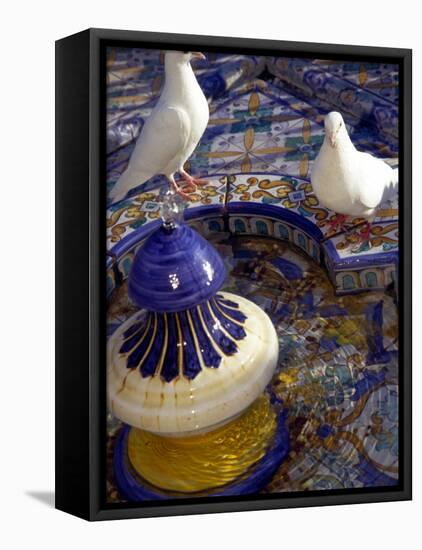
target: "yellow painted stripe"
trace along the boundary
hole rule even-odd
[[[139,340],[134,348],[133,348],[128,352],[125,354],[129,354],[136,350],[137,348],[142,342],[144,340],[149,329],[151,324],[151,315],[149,315],[147,325],[145,329],[144,333]],[[130,336],[127,338],[122,341],[125,342],[131,338],[141,330],[144,326],[145,325],[141,325],[141,327]]]
[[[232,118],[215,118],[209,120],[209,125],[216,125],[227,124],[231,124],[235,123],[240,122],[240,119]]]
[[[134,96],[123,96],[111,97],[106,100],[110,103],[128,103],[139,102],[143,102],[147,101],[151,99],[151,96],[145,95],[138,95]]]
[[[178,341],[177,345],[178,349],[178,366],[179,376],[183,376],[183,349],[184,345],[183,336],[180,323],[179,317],[177,313],[175,313],[176,324],[177,328],[178,336]]]
[[[256,149],[254,151],[255,154],[268,154],[281,153],[290,152],[296,150],[295,148],[289,147],[266,147],[268,148]]]
[[[213,152],[201,152],[200,154],[203,156],[210,158],[219,158],[228,157],[239,156],[243,156],[244,152],[240,150],[238,151],[233,151]]]
[[[152,345],[156,336],[157,330],[157,315],[158,314],[154,313],[154,327],[152,336],[146,351],[138,364],[135,368],[141,368],[141,367],[149,353],[152,347]]]
[[[216,308],[217,308],[221,314],[229,320],[238,325],[242,327],[244,326],[244,323],[241,322],[234,319],[224,312],[221,308],[217,300],[214,301]],[[224,307],[228,307],[230,306],[226,306]],[[234,308],[230,308],[233,309],[234,311]],[[236,311],[238,311],[237,308]]]
[[[211,343],[214,348],[220,355],[227,356],[224,352],[218,345],[208,330],[202,314],[202,312],[199,306],[196,306],[201,323],[203,327],[203,329],[207,336],[208,336]],[[221,328],[221,324],[219,322],[219,328]]]
[[[186,314],[190,328],[195,347],[197,354],[198,359],[200,363],[202,369],[203,369],[207,368],[203,360],[201,351],[194,327],[190,312],[186,310]]]
[[[393,217],[398,216],[399,212],[398,209],[382,209],[377,212],[377,217]]]
[[[167,313],[163,313],[164,321],[164,336],[163,345],[158,365],[154,373],[154,375],[159,376],[161,372],[167,350],[168,344],[168,324]]]
[[[207,306],[211,316],[218,325],[219,329],[231,340],[235,343],[237,344],[237,340],[232,336],[230,334],[224,327],[216,316],[212,310],[209,302],[207,302]]]

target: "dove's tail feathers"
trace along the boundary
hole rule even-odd
[[[392,181],[392,187],[394,188],[395,192],[398,192],[399,176],[399,171],[398,167],[396,168],[394,168],[392,174],[393,174]]]
[[[114,203],[123,200],[129,191],[134,188],[148,180],[151,176],[150,174],[146,174],[138,171],[134,171],[129,167],[120,177],[117,181],[114,186],[111,190],[109,194],[110,199]]]
[[[394,168],[393,170],[392,168],[392,175],[389,187],[389,199],[394,198],[397,194],[399,190],[399,170],[398,168]]]
[[[385,187],[383,195],[382,202],[394,200],[397,196],[399,188],[399,173],[398,168],[391,169],[391,171],[389,180]]]

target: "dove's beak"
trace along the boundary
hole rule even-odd
[[[331,146],[331,147],[335,148],[336,144],[336,133],[332,132],[328,134],[329,140],[329,142]]]
[[[192,58],[200,59],[202,60],[206,60],[206,56],[203,53],[199,52],[192,52]]]

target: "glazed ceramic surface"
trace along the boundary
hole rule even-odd
[[[229,273],[222,290],[243,296],[263,308],[276,327],[281,351],[270,387],[286,409],[290,443],[289,456],[263,490],[272,493],[398,485],[399,457],[398,321],[394,287],[398,252],[398,201],[380,210],[371,232],[370,245],[356,251],[352,246],[353,232],[338,234],[330,228],[336,214],[320,206],[310,184],[310,172],[323,139],[323,115],[332,110],[341,110],[356,147],[398,165],[398,65],[361,62],[243,56],[209,53],[207,62],[196,66],[196,73],[210,103],[210,123],[186,169],[210,182],[191,193],[191,203],[187,213],[206,237],[215,243]],[[107,185],[110,190],[126,166],[136,138],[159,96],[162,69],[158,51],[132,48],[111,48],[108,52]],[[167,184],[163,178],[156,178],[144,184],[122,203],[109,208],[107,215],[107,245],[110,255],[107,274],[110,303],[108,313],[110,338],[137,310],[128,299],[126,279],[140,239],[139,232],[152,230],[159,222],[159,189]],[[117,491],[110,461],[123,423],[110,414],[108,425],[108,502],[119,502],[126,497]],[[232,494],[241,494],[242,490],[236,486]]]
[[[271,480],[267,482],[264,492],[281,492],[385,486],[396,486],[399,468],[399,437],[398,433],[399,389],[398,384],[397,309],[393,291],[375,290],[352,296],[337,296],[325,271],[309,258],[303,250],[287,242],[255,235],[242,236],[219,233],[209,237],[224,260],[228,273],[223,290],[243,297],[258,304],[271,319],[278,335],[280,351],[277,366],[269,387],[286,409],[290,443],[289,455]],[[113,295],[109,309],[109,333],[111,338],[123,323],[136,313],[136,309],[128,300],[125,282]],[[110,415],[108,426],[110,458],[122,424],[115,416]],[[114,503],[124,497],[116,492],[110,463],[108,500]]]
[[[207,431],[232,418],[247,408],[262,392],[272,377],[278,358],[278,339],[271,321],[261,308],[245,298],[228,293],[219,293],[217,299],[227,312],[241,313],[243,322],[231,322],[242,330],[242,338],[233,337],[217,318],[213,316],[213,325],[220,331],[226,342],[226,349],[216,338],[211,325],[206,324],[201,308],[207,309],[211,317],[212,306],[204,305],[180,314],[197,321],[186,325],[185,338],[180,332],[179,339],[169,336],[168,325],[177,323],[177,314],[172,322],[166,313],[158,346],[160,352],[154,355],[153,368],[143,372],[142,354],[138,359],[138,364],[128,362],[131,356],[124,346],[130,337],[130,332],[138,330],[148,334],[149,326],[156,321],[144,312],[137,313],[120,327],[110,340],[108,351],[108,381],[109,405],[112,413],[126,423],[139,428],[162,434],[182,435]],[[168,374],[162,369],[167,353],[173,358],[168,367],[177,367],[177,373]],[[190,355],[194,355],[198,363],[198,370],[194,372],[187,370]],[[150,358],[156,336],[146,339],[149,347],[144,352],[144,356]],[[178,358],[177,350],[185,350]],[[191,341],[187,341],[186,334]]]
[[[114,448],[113,465],[115,482],[123,499],[134,502],[175,498],[210,496],[223,496],[244,495],[258,492],[267,485],[288,454],[289,450],[289,433],[285,424],[286,414],[281,405],[267,395],[263,394],[243,414],[213,431],[193,437],[164,437],[142,430],[126,426],[120,431]]]
[[[129,276],[129,296],[138,307],[158,312],[172,312],[188,309],[212,297],[222,285],[225,277],[225,271],[223,263],[220,257],[214,249],[204,238],[184,223],[167,229],[163,225],[148,238],[135,257]]]

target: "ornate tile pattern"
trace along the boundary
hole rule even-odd
[[[397,114],[398,110],[398,66],[383,64],[209,54],[208,60],[193,67],[210,104],[210,123],[201,141],[185,169],[209,181],[193,193],[185,215],[193,225],[216,244],[230,272],[224,288],[247,297],[260,305],[271,317],[279,335],[281,355],[272,387],[278,399],[287,407],[292,448],[289,456],[265,491],[279,492],[396,485],[398,474],[398,368],[396,295],[394,291],[398,248],[398,201],[383,205],[371,230],[371,246],[353,251],[348,233],[333,234],[328,223],[336,214],[320,207],[310,184],[311,167],[323,139],[323,115],[332,110],[341,110],[355,145],[396,166],[398,154]],[[163,79],[162,51],[112,48],[108,51],[107,162],[107,188],[111,188],[126,166],[134,142],[159,95]],[[159,192],[168,185],[159,175],[138,188],[125,200],[107,211],[108,282],[111,299],[108,313],[110,333],[130,315],[134,307],[128,302],[125,281],[135,251],[147,234],[158,222]],[[110,470],[108,477],[109,501],[119,501]],[[109,446],[119,423],[110,418]]]
[[[389,270],[396,261],[398,238],[397,200],[383,206],[373,226],[369,244],[355,249],[356,230],[340,234],[330,231],[330,223],[337,215],[322,208],[313,194],[310,179],[312,165],[323,139],[323,116],[329,110],[340,109],[344,115],[352,138],[358,148],[372,153],[397,166],[397,119],[398,99],[396,66],[370,63],[346,63],[318,60],[237,56],[210,54],[208,61],[202,61],[195,65],[198,78],[209,100],[211,114],[208,128],[185,168],[193,174],[207,179],[208,183],[191,195],[190,209],[206,206],[218,208],[235,202],[277,206],[298,214],[315,225],[320,232],[332,278],[341,292],[349,290],[337,273],[347,266],[346,283],[360,257],[374,266],[387,266]],[[108,57],[108,141],[107,184],[110,188],[126,166],[136,138],[159,96],[163,78],[162,52],[132,49],[110,49]],[[108,211],[108,248],[113,255],[115,246],[135,231],[158,218],[159,190],[167,186],[163,177],[156,176],[132,192],[128,199]],[[362,220],[353,220],[349,228],[358,227]]]
[[[396,485],[398,475],[398,386],[397,311],[393,297],[376,289],[357,297],[336,295],[326,273],[299,248],[279,240],[257,236],[231,236],[222,233],[214,235],[213,241],[224,260],[229,273],[223,289],[251,299],[267,312],[276,328],[280,343],[279,363],[270,387],[277,399],[287,408],[291,448],[289,455],[265,490],[271,492],[336,489]],[[108,328],[110,334],[133,313],[124,283],[114,295],[109,307]],[[110,470],[108,495],[111,501],[119,501]],[[110,417],[110,434],[114,433],[121,425]]]
[[[208,53],[208,61],[195,62],[195,73],[209,101],[211,114],[209,125],[197,149],[189,160],[187,168],[197,175],[227,174],[252,172],[277,173],[294,176],[309,177],[310,169],[323,138],[323,115],[330,110],[339,109],[344,115],[353,140],[357,147],[397,164],[397,111],[398,107],[397,78],[397,67],[393,65],[334,63],[329,61],[239,56]],[[107,184],[110,189],[126,165],[135,140],[158,98],[163,80],[162,53],[155,50],[110,49],[108,55],[107,133],[108,140]],[[162,178],[157,177],[142,185],[140,190],[148,190],[163,184]]]

